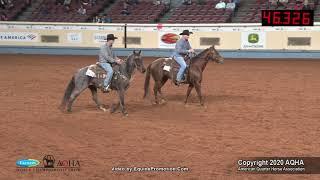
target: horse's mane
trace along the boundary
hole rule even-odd
[[[128,55],[124,62],[125,63],[123,63],[120,65],[118,65],[119,67],[120,72],[126,74],[128,73],[128,64],[127,63],[134,54],[133,53],[129,55]]]
[[[200,57],[201,57],[210,49],[208,48],[204,50],[195,56],[196,57],[191,58],[192,62],[193,61],[200,59]]]

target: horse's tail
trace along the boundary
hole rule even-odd
[[[60,109],[64,109],[66,105],[66,104],[70,98],[72,92],[75,87],[75,81],[74,76],[73,76],[68,85],[65,91],[65,93],[60,106]]]
[[[147,98],[146,97],[149,93],[150,76],[151,72],[151,65],[153,64],[150,64],[147,68],[146,73],[146,77],[144,87],[144,94],[143,98]]]

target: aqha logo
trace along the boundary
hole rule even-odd
[[[286,161],[285,165],[289,165],[293,166],[300,165],[304,165],[304,161],[302,159],[298,160],[300,159],[294,159],[290,160],[286,160]]]
[[[167,44],[172,44],[176,43],[179,39],[180,38],[179,35],[172,33],[168,33],[163,35],[162,34],[161,41]]]
[[[56,166],[59,167],[80,167],[80,161],[78,160],[59,160]]]

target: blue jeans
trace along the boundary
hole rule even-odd
[[[104,87],[107,87],[110,83],[112,79],[113,74],[113,70],[111,64],[107,63],[100,63],[101,67],[103,67],[103,69],[107,71],[107,76],[104,81]]]
[[[177,75],[177,81],[181,81],[184,75],[185,70],[187,66],[185,61],[183,57],[179,56],[174,56],[174,58],[176,61],[180,66],[180,68]]]

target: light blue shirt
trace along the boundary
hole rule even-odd
[[[176,56],[180,56],[185,55],[187,54],[189,49],[192,49],[190,45],[189,41],[186,40],[182,38],[180,38],[177,42],[175,46],[175,49],[173,55]]]

